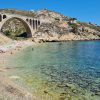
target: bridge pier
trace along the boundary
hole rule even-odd
[[[32,26],[32,20],[30,18],[30,23],[29,21],[31,28]]]
[[[26,20],[34,30],[37,30],[38,28],[39,25],[40,27],[40,21],[38,20],[30,19],[26,19]]]
[[[32,21],[33,27],[32,26],[33,30],[35,26],[34,23],[34,18]]]
[[[38,25],[40,25],[40,21],[38,19]]]
[[[0,13],[0,23],[2,20],[2,15]]]

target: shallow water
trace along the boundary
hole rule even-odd
[[[24,86],[30,90],[36,95],[40,97],[44,100],[100,100],[100,41],[85,41],[87,42],[81,41],[72,41],[74,42],[70,42],[60,43],[62,42],[54,43],[42,43],[35,46],[33,46],[29,47],[22,52],[19,53],[14,56],[9,57],[11,58],[7,62],[8,67],[11,67],[16,69],[9,73],[9,76],[13,76],[11,75],[21,77],[13,81],[15,81],[19,84],[23,85]]]

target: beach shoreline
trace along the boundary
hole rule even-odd
[[[40,100],[36,98],[38,97],[33,96],[32,93],[31,93],[26,89],[23,87],[21,87],[17,84],[13,82],[13,80],[8,77],[7,72],[11,70],[11,68],[6,67],[5,61],[1,60],[0,63],[0,67],[1,65],[0,70],[0,99],[1,99],[5,100],[9,98],[11,100]],[[21,51],[30,46],[34,45],[34,42],[30,41],[30,40],[26,41],[17,41],[10,43],[10,46],[12,47],[8,48],[7,49],[7,45],[1,45],[5,47],[6,48],[2,48],[8,50],[0,53],[0,58],[5,60],[5,58],[15,54]],[[14,46],[15,44],[17,46]],[[14,45],[12,45],[13,43]],[[1,51],[1,47],[0,49]]]
[[[23,50],[24,49],[35,44],[35,43],[29,40],[25,40],[27,41],[12,41],[11,43],[2,45],[0,47],[0,57],[3,56],[8,56],[16,53]]]

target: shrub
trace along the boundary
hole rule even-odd
[[[8,36],[10,36],[11,35],[9,30],[7,30],[6,32],[5,30],[5,35]]]
[[[77,33],[78,32],[78,28],[77,24],[74,23],[69,25],[72,27],[72,31],[73,33]]]

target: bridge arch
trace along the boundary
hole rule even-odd
[[[30,38],[28,37],[32,37],[33,31],[33,30],[30,25],[26,20],[27,19],[25,19],[18,17],[12,17],[14,16],[7,18],[7,16],[2,16],[4,17],[4,21],[3,19],[0,26],[0,30],[2,33],[2,28],[7,21],[15,19],[19,20],[19,21],[23,23],[21,24],[23,24],[25,28],[27,33],[27,37]],[[1,15],[0,17],[2,17]]]

